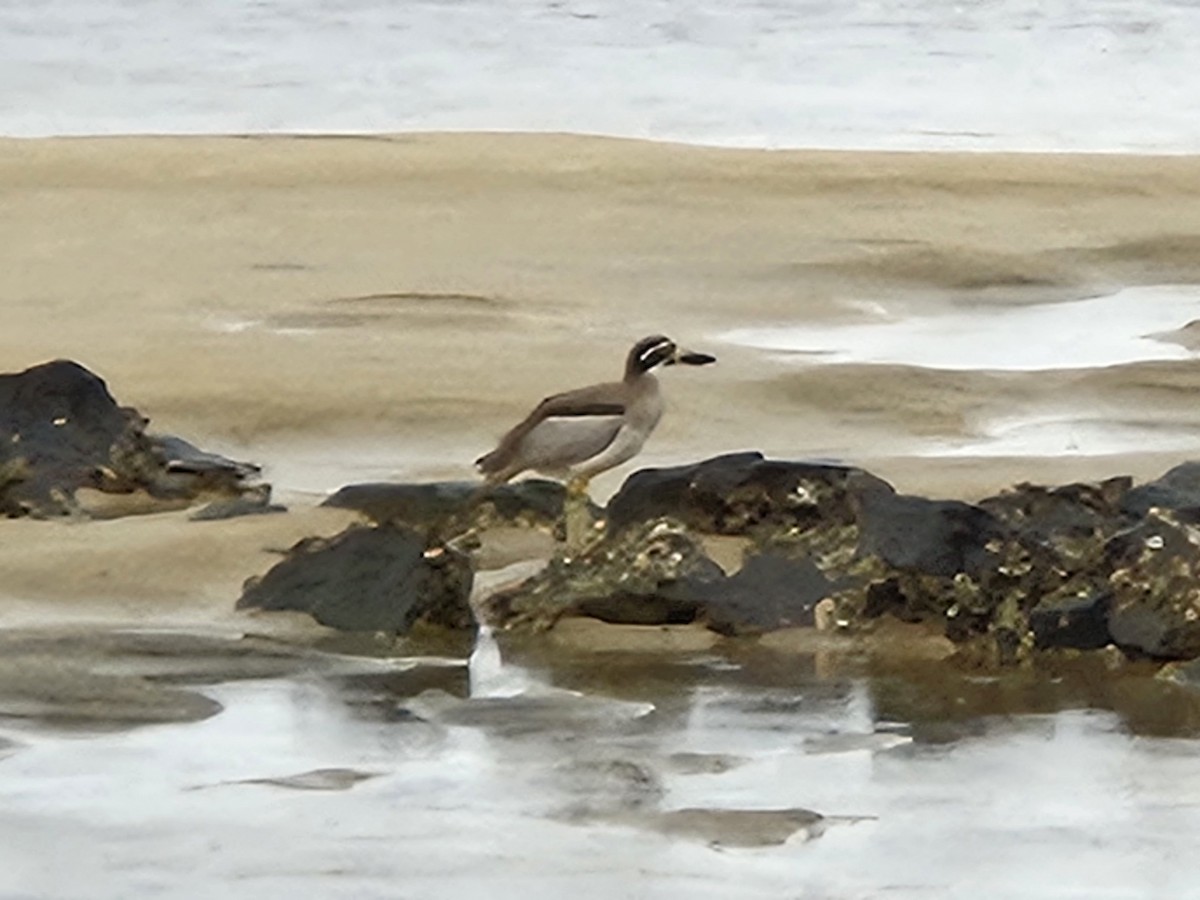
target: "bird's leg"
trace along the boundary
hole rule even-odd
[[[586,547],[591,535],[593,522],[588,508],[589,504],[588,486],[590,479],[585,476],[578,476],[568,480],[564,500],[564,521],[567,552],[573,556],[582,552]]]

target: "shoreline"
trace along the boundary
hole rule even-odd
[[[559,129],[534,130],[482,127],[478,128],[439,128],[371,131],[363,130],[165,131],[59,132],[39,134],[0,133],[0,141],[28,143],[54,141],[203,140],[328,140],[401,141],[413,138],[506,138],[511,137],[580,139],[587,141],[608,141],[729,152],[909,155],[1022,156],[1136,157],[1167,159],[1200,156],[1200,147],[1172,149],[1140,148],[1030,147],[980,147],[851,145],[740,143],[733,139],[726,142],[666,136],[648,136],[631,133]]]
[[[1200,449],[1076,457],[934,457],[914,454],[929,443],[978,440],[999,413],[1031,416],[1064,408],[1179,428],[1200,427],[1193,402],[1200,375],[1189,359],[1045,373],[952,372],[909,366],[794,366],[718,337],[740,326],[853,321],[880,300],[898,317],[1059,300],[1149,283],[1200,284],[1200,201],[1200,157],[1081,154],[734,150],[583,136],[461,133],[350,139],[337,137],[0,139],[1,290],[6,298],[0,348],[8,372],[55,357],[75,358],[107,380],[111,394],[150,417],[152,430],[182,435],[205,447],[296,473],[277,483],[282,494],[332,488],[360,478],[473,478],[470,462],[541,396],[614,376],[632,340],[660,332],[719,357],[718,366],[663,375],[668,412],[641,457],[596,481],[596,496],[607,496],[636,467],[682,463],[748,447],[782,459],[832,456],[864,466],[914,494],[971,499],[1024,479],[1058,483],[1126,474],[1152,479]],[[146,530],[133,519],[104,523],[112,557],[133,571],[148,549]],[[38,549],[37,529],[18,522],[4,528],[11,553]],[[244,551],[225,547],[205,566],[187,568],[201,597],[223,560]],[[151,598],[172,576],[161,570],[129,578],[128,589]],[[248,541],[270,541],[266,523],[241,525]]]

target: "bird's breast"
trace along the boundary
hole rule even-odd
[[[645,375],[639,381],[627,407],[625,418],[628,424],[645,435],[655,428],[663,412],[663,403],[657,380],[652,375]]]

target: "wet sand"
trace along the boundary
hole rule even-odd
[[[151,417],[155,427],[264,464],[283,497],[299,508],[346,482],[375,478],[471,477],[470,461],[537,399],[552,391],[614,376],[632,339],[659,331],[720,355],[719,367],[664,373],[670,410],[639,462],[659,465],[747,447],[790,458],[833,457],[866,465],[904,489],[944,496],[979,496],[1019,480],[1060,481],[1125,473],[1148,478],[1193,455],[1186,433],[1200,423],[1193,397],[1200,375],[1190,358],[1048,372],[939,371],[910,365],[800,365],[771,353],[725,343],[719,337],[739,328],[860,321],[868,305],[884,303],[898,315],[1084,298],[1133,285],[1200,281],[1200,159],[1180,157],[730,151],[568,135],[429,135],[370,138],[133,138],[0,141],[0,288],[5,296],[0,351],[10,371],[54,357],[76,358],[106,377],[115,396]],[[107,523],[77,533],[59,524],[0,522],[0,549],[12,599],[151,598],[168,608],[228,592],[261,562],[261,546],[284,542],[306,527],[266,520],[205,527],[175,515]],[[1097,455],[1067,446],[1055,457],[940,455],[938,448],[972,445],[999,419],[1060,415],[1064,409],[1105,424],[1174,429],[1172,442]],[[597,479],[596,494],[610,493],[632,466]],[[105,561],[67,572],[80,558]]]
[[[722,150],[570,136],[415,135],[390,138],[128,138],[0,142],[2,282],[6,302],[0,348],[10,369],[58,356],[75,357],[107,377],[115,395],[148,413],[158,427],[251,452],[314,445],[320,457],[365,444],[392,470],[468,474],[470,459],[531,402],[556,388],[613,376],[632,338],[659,330],[720,352],[719,369],[667,373],[673,409],[647,453],[660,461],[751,445],[789,456],[828,452],[858,460],[885,458],[908,437],[969,431],[967,409],[1036,403],[1041,394],[1181,417],[1192,366],[1162,362],[1085,380],[1057,375],[1035,388],[981,375],[970,385],[916,369],[802,372],[742,347],[713,346],[715,336],[736,328],[861,318],[861,303],[882,300],[909,312],[985,303],[1031,303],[1091,296],[1131,284],[1200,282],[1200,160],[1185,157],[791,152]],[[972,477],[945,483],[946,493],[970,491]]]
[[[388,138],[156,138],[0,141],[0,352],[9,371],[59,356],[79,359],[163,430],[264,466],[289,514],[191,523],[185,510],[97,522],[0,521],[0,617],[7,669],[0,671],[0,759],[11,779],[0,830],[9,851],[2,891],[125,896],[131,889],[177,891],[186,871],[245,897],[319,882],[324,896],[357,896],[401,884],[424,896],[465,896],[496,871],[526,896],[559,896],[604,865],[598,897],[629,890],[635,876],[595,860],[636,857],[650,895],[777,895],[805,876],[818,895],[974,896],[978,869],[998,845],[1012,865],[986,870],[1012,896],[1061,896],[1060,883],[1136,897],[1144,870],[1162,866],[1161,893],[1176,895],[1197,800],[1174,792],[1179,742],[1127,736],[1195,735],[1196,706],[1139,672],[1096,693],[1096,676],[1067,691],[1055,677],[1004,686],[843,669],[839,654],[792,648],[733,651],[682,633],[652,646],[666,658],[619,673],[609,664],[572,667],[570,633],[529,661],[531,672],[600,702],[580,710],[464,702],[463,652],[415,677],[390,645],[342,647],[350,656],[306,655],[336,645],[315,625],[232,611],[243,579],[262,572],[299,536],[340,531],[348,515],[314,507],[326,491],[357,480],[471,477],[470,462],[537,399],[552,391],[616,376],[629,343],[657,331],[719,356],[720,366],[663,373],[670,410],[638,462],[664,465],[737,449],[858,462],[913,493],[973,498],[1019,481],[1061,482],[1129,474],[1146,479],[1200,453],[1199,370],[1190,357],[1047,371],[998,371],[804,359],[729,342],[736,329],[864,323],[878,312],[903,318],[1091,298],[1142,285],[1200,283],[1200,159],[1061,155],[976,155],[734,151],[569,136],[419,135]],[[812,821],[805,809],[844,819],[821,838],[829,854],[797,858],[797,842],[746,851],[738,841]],[[996,453],[995,435],[1045,420],[1059,446],[1037,453]],[[619,783],[605,787],[569,765],[563,747],[600,747]],[[612,725],[603,698],[667,709],[651,725]],[[861,737],[829,769],[804,741]],[[578,809],[578,800],[613,790],[630,804],[612,810]],[[61,877],[44,866],[51,839],[79,864]],[[769,802],[788,809],[764,820],[688,811],[759,809]],[[294,851],[272,859],[246,850],[279,833]],[[588,644],[645,649],[645,637],[608,632]],[[432,686],[419,711],[400,715],[394,703]],[[630,464],[595,481],[601,498],[635,467]],[[545,714],[516,738],[505,723]],[[306,796],[264,805],[265,791]],[[889,744],[897,729],[916,749]],[[447,764],[471,777],[447,782]]]

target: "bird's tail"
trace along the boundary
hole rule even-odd
[[[475,462],[475,467],[480,474],[484,476],[486,481],[493,484],[508,480],[504,472],[504,461],[498,451],[492,451],[478,458]]]

